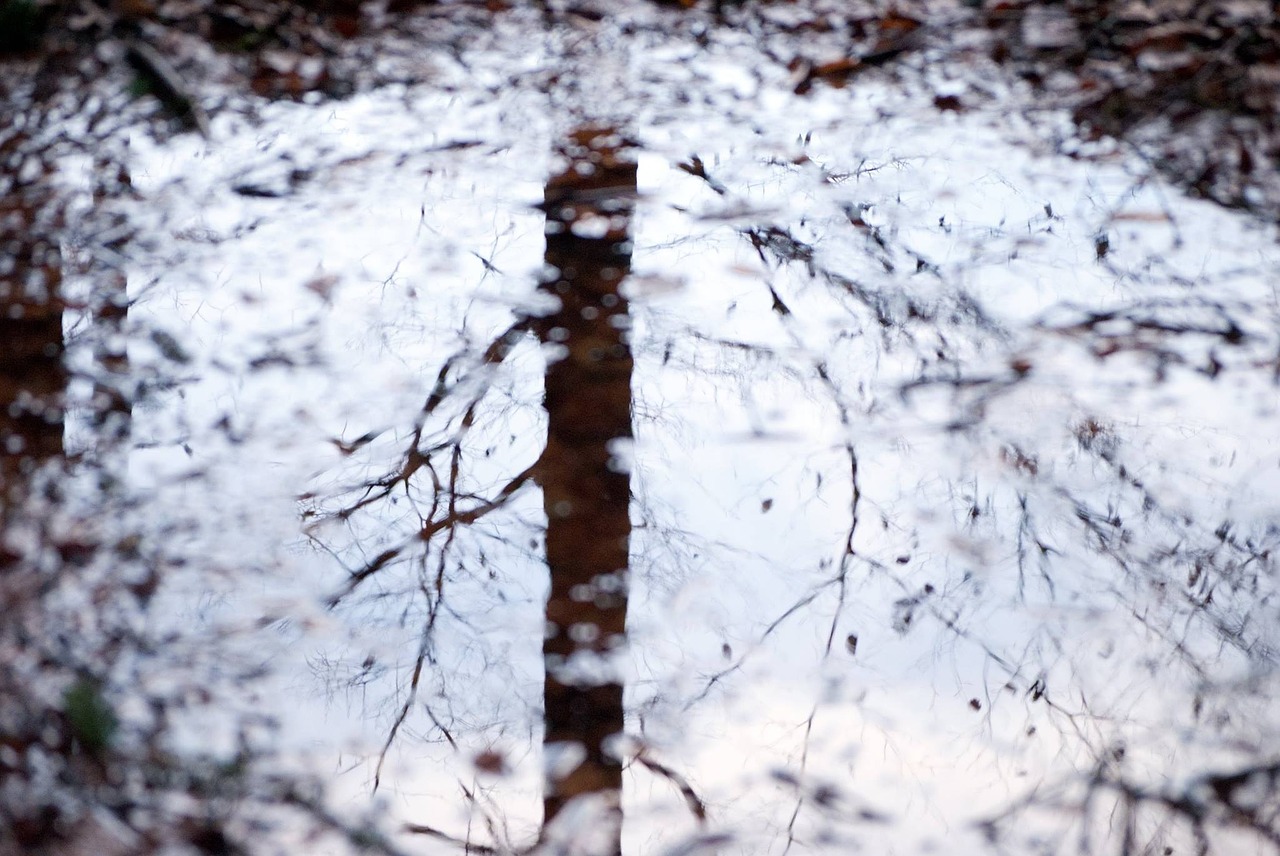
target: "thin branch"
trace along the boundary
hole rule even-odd
[[[425,824],[413,823],[407,823],[401,828],[404,832],[417,835],[422,835],[437,839],[464,848],[466,853],[485,854],[500,854],[506,852],[502,849],[487,845],[478,844],[452,836],[439,829]]]
[[[414,542],[427,542],[442,530],[473,523],[495,510],[500,508],[521,488],[533,478],[535,466],[531,465],[508,482],[495,497],[466,509],[456,510],[439,519],[427,522],[419,532],[396,545],[385,550],[357,571],[352,572],[342,591],[330,597],[328,603],[330,609],[350,595],[362,584],[400,556]]]
[[[705,825],[707,817],[705,803],[694,790],[686,778],[671,768],[649,758],[643,750],[635,756],[635,760],[647,769],[669,780],[678,788],[691,812],[697,819],[700,825]]]
[[[379,754],[375,770],[372,792],[376,794],[380,783],[382,769],[387,755],[400,729],[411,710],[413,704],[417,697],[423,665],[427,658],[429,647],[429,634],[425,629],[421,638],[418,652],[416,658],[408,694],[393,723]]]

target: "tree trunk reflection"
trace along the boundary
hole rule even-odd
[[[29,156],[23,161],[31,166],[0,179],[0,273],[0,341],[3,345],[3,357],[0,361],[0,497],[6,518],[18,508],[27,492],[30,478],[40,465],[62,455],[67,371],[64,365],[61,241],[64,218],[61,204],[52,185],[53,166]],[[26,137],[20,132],[0,141],[0,159],[24,157]]]
[[[547,443],[537,467],[547,517],[546,548],[551,584],[546,609],[544,712],[546,773],[543,840],[553,840],[553,822],[573,800],[594,801],[591,843],[551,845],[553,852],[621,853],[621,762],[615,742],[624,729],[623,684],[608,657],[625,642],[630,488],[623,444],[631,438],[631,379],[633,364],[627,334],[628,306],[618,287],[630,269],[630,224],[636,190],[636,163],[627,145],[614,128],[588,125],[574,131],[560,150],[568,163],[545,187],[547,273],[539,289],[559,302],[556,310],[533,324],[549,359],[545,379],[545,405],[548,418]]]
[[[91,322],[95,368],[94,391],[89,414],[98,442],[106,452],[127,442],[132,428],[132,395],[128,354],[126,347],[129,304],[127,276],[123,267],[123,258],[130,231],[126,215],[110,207],[131,192],[132,183],[128,168],[122,163],[100,155],[94,162],[93,198],[97,216],[94,223],[94,245],[83,271],[89,282],[87,309]]]

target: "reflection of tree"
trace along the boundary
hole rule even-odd
[[[66,107],[52,82],[65,58],[56,51],[43,62],[32,61],[30,79],[0,78],[0,111],[28,119],[0,133],[0,314],[0,666],[0,851],[19,853],[159,853],[170,847],[231,847],[217,818],[161,808],[182,791],[199,801],[235,777],[171,758],[164,745],[167,698],[151,696],[151,716],[125,723],[120,716],[121,685],[151,644],[136,629],[160,583],[150,548],[107,522],[122,509],[116,476],[127,452],[131,399],[126,392],[128,365],[125,348],[127,303],[123,256],[130,232],[118,205],[128,178],[114,145],[102,142],[96,153],[91,209],[76,213],[77,191],[68,166],[76,154],[49,116]],[[93,432],[74,448],[67,448],[69,412]],[[72,381],[85,378],[96,392],[85,402],[72,397]],[[85,441],[96,448],[93,455],[73,455]]]
[[[0,295],[0,340],[5,343],[5,357],[0,363],[0,418],[0,483],[4,491],[4,506],[10,510],[21,502],[28,477],[44,463],[62,454],[64,413],[67,373],[63,363],[61,238],[65,216],[53,184],[54,165],[34,159],[22,174],[8,173],[0,187],[0,241],[9,265],[2,278],[4,293]],[[12,131],[0,143],[0,156],[7,162],[30,157],[24,133]]]
[[[1045,314],[1032,324],[1035,343],[1001,327],[960,284],[957,267],[933,262],[847,198],[843,214],[816,227],[805,216],[747,225],[740,234],[767,269],[767,301],[793,347],[777,354],[690,327],[682,344],[747,354],[829,403],[840,433],[838,467],[847,517],[821,578],[759,627],[755,641],[768,644],[799,623],[821,623],[819,654],[831,669],[842,655],[870,656],[843,624],[857,605],[884,606],[884,624],[900,638],[936,631],[936,644],[979,653],[986,695],[967,697],[964,712],[1024,713],[1027,733],[1055,725],[1075,768],[1059,800],[1037,794],[1015,807],[1084,809],[1087,827],[1117,807],[1129,813],[1118,840],[1125,853],[1160,839],[1142,824],[1183,824],[1202,843],[1219,827],[1249,827],[1274,845],[1276,768],[1272,755],[1201,769],[1200,745],[1235,740],[1266,750],[1248,729],[1275,671],[1272,599],[1275,531],[1259,522],[1190,512],[1158,474],[1194,475],[1143,425],[1109,417],[1087,402],[1020,428],[992,419],[1002,406],[1033,408],[1046,349],[1060,348],[1103,379],[1128,357],[1146,361],[1145,389],[1191,374],[1220,385],[1274,368],[1274,336],[1250,323],[1250,304],[1201,297],[1214,283],[1187,283],[1186,293]],[[346,592],[376,590],[422,630],[386,743],[390,746],[419,702],[450,743],[457,726],[418,690],[434,679],[440,626],[476,624],[481,612],[457,590],[476,583],[497,599],[511,587],[487,547],[533,560],[542,536],[551,582],[543,647],[545,738],[554,773],[544,795],[548,825],[584,795],[606,804],[605,850],[616,852],[621,763],[609,740],[623,729],[622,686],[606,660],[626,629],[629,524],[624,439],[631,434],[629,306],[616,287],[630,266],[627,242],[636,174],[606,128],[586,127],[565,144],[566,165],[546,186],[548,278],[539,288],[558,307],[550,314],[525,313],[501,335],[446,362],[391,475],[359,484],[363,494],[329,519],[347,520],[393,508],[396,517],[353,568]],[[60,253],[63,205],[46,204],[52,165],[38,157],[0,193],[6,247],[21,246],[0,320],[2,423],[6,515],[37,465],[60,455],[65,389]],[[126,249],[127,229],[107,216],[82,274],[95,281],[85,309],[102,333],[93,417],[118,440],[129,431],[123,273],[113,263]],[[495,475],[482,466],[518,405],[502,409],[492,383],[535,337],[551,359],[544,376],[547,441],[536,462]],[[912,420],[929,405],[944,414],[936,428],[950,468],[921,477],[917,497],[885,497],[884,483],[864,478],[877,464],[854,437]],[[1131,713],[1132,700],[1091,676],[1095,653],[1072,640],[1093,629],[1054,610],[1119,613],[1124,628],[1098,625],[1119,651],[1108,656],[1148,672],[1152,694],[1171,682],[1197,688],[1188,709],[1165,717]],[[848,80],[902,52],[896,31],[916,32],[921,21],[896,15],[848,22],[848,39],[869,41],[864,55],[835,61],[788,43],[771,58],[792,66],[801,93]],[[312,30],[298,9],[266,24],[259,3],[214,16],[219,37],[246,47]],[[1125,742],[1137,727],[1183,728],[1191,748],[1164,768],[1187,775],[1157,787]],[[909,550],[891,551],[870,532],[880,526],[908,545],[918,535],[884,508],[925,508],[945,520],[947,548],[919,562]],[[127,55],[176,112],[201,125],[199,109],[162,55],[135,42]],[[323,63],[274,59],[254,71],[256,89],[297,96],[329,74]],[[785,834],[797,842],[801,808],[831,806],[832,794],[806,781],[809,741],[823,714],[815,703],[804,723],[805,747],[787,781],[800,795]],[[843,338],[814,344],[812,292],[835,296]],[[122,539],[118,554],[144,604],[157,579],[132,542]],[[883,360],[908,365],[880,401],[862,391],[865,367]],[[1089,263],[1152,288],[1156,277],[1112,268],[1119,242],[1093,236]],[[681,167],[723,197],[742,191],[741,184],[693,157]],[[50,541],[64,570],[97,552],[100,544],[78,536]],[[771,19],[802,42],[843,23],[804,21],[802,14]],[[123,193],[127,175],[108,162],[95,179],[94,203]],[[731,683],[752,654],[747,650],[690,695],[697,700]],[[81,726],[100,705],[91,682],[70,687]],[[413,566],[409,599],[385,582],[392,565]],[[524,503],[534,481],[541,485],[546,528]],[[152,33],[180,26],[158,20],[103,28]],[[863,180],[859,169],[820,176],[824,186]],[[339,4],[335,33],[359,26],[350,6]],[[369,435],[338,447],[349,456],[381,438]],[[987,827],[1006,841],[1019,813]],[[934,103],[959,110],[964,100],[948,94]],[[1049,205],[1038,237],[1057,227]],[[697,48],[713,48],[717,34],[702,31]],[[766,15],[751,35],[774,36]],[[654,761],[641,762],[678,782],[676,774]],[[300,70],[311,65],[324,71],[308,83]],[[809,169],[808,155],[778,168]],[[1055,616],[1034,624],[1033,607]],[[1213,189],[1208,172],[1192,182]]]
[[[266,825],[299,813],[339,837],[357,835],[344,821],[330,815],[295,778],[260,774],[253,735],[270,724],[252,715],[237,723],[240,744],[222,757],[180,745],[173,722],[195,708],[207,709],[215,679],[172,633],[161,640],[149,621],[169,621],[171,604],[156,610],[165,585],[174,582],[167,546],[145,537],[149,527],[134,515],[138,502],[126,480],[137,368],[129,360],[128,264],[135,230],[125,205],[131,194],[127,148],[116,134],[142,124],[136,100],[113,88],[113,12],[18,0],[0,3],[0,278],[0,852],[51,856],[247,852],[230,816],[245,809]]]
[[[55,165],[34,155],[28,134],[10,128],[0,140],[0,162],[27,162],[25,172],[0,174],[0,245],[7,268],[0,277],[0,413],[0,602],[5,604],[0,626],[0,741],[11,758],[0,770],[0,785],[29,784],[37,777],[33,756],[38,753],[51,711],[30,699],[32,676],[12,649],[22,639],[24,626],[40,618],[39,578],[32,566],[32,551],[24,536],[41,529],[40,514],[31,515],[29,506],[61,461],[68,373],[64,364],[61,242],[65,223],[65,205],[54,186]],[[0,849],[17,852],[44,847],[54,835],[60,818],[52,805],[22,805],[14,794],[0,801]]]
[[[480,398],[465,406],[457,424],[462,432],[442,444],[423,445],[425,423],[446,401],[444,390],[454,361],[447,361],[399,470],[369,485],[363,496],[335,514],[343,520],[400,490],[411,491],[420,473],[428,476],[436,492],[421,510],[417,532],[385,549],[353,571],[337,602],[411,554],[414,542],[440,543],[440,563],[425,581],[429,598],[423,645],[412,671],[409,695],[391,725],[384,756],[411,711],[432,645],[430,637],[445,602],[448,577],[444,559],[459,530],[500,511],[531,478],[541,486],[546,523],[544,539],[550,586],[545,609],[544,664],[544,835],[573,852],[621,853],[623,690],[615,662],[625,641],[630,521],[631,364],[628,305],[619,288],[630,268],[630,217],[636,194],[636,167],[629,144],[614,127],[587,125],[572,132],[560,149],[565,166],[546,183],[543,207],[546,214],[546,278],[538,288],[555,310],[521,320],[484,350],[481,367],[504,360],[525,330],[535,333],[547,356],[544,397],[548,439],[537,461],[489,497],[463,496],[459,486],[465,457],[461,441],[476,424]],[[431,456],[442,455],[449,461],[448,480],[439,476]],[[576,801],[571,823],[554,823]],[[589,829],[590,843],[569,843]]]
[[[628,305],[618,288],[630,269],[630,216],[636,192],[636,164],[616,128],[587,126],[572,133],[563,152],[567,162],[563,170],[548,181],[545,194],[547,278],[540,287],[559,307],[533,324],[548,357],[545,400],[548,422],[546,447],[536,466],[547,518],[546,546],[551,586],[546,609],[544,720],[544,761],[547,765],[544,824],[551,824],[572,800],[593,796],[606,802],[603,815],[589,823],[609,842],[590,852],[620,854],[622,770],[618,744],[624,727],[622,682],[606,659],[624,644],[628,580],[632,358],[628,338]]]
[[[946,455],[975,464],[952,464],[946,483],[922,481],[913,504],[944,516],[955,549],[941,562],[914,572],[911,554],[876,556],[862,539],[856,565],[863,596],[883,587],[894,632],[904,637],[932,625],[942,647],[974,651],[985,663],[987,693],[969,699],[971,710],[1025,711],[1025,737],[1042,740],[1046,724],[1055,727],[1071,773],[1031,787],[1027,800],[985,828],[994,841],[1026,843],[1016,825],[1035,806],[1079,814],[1082,846],[1131,852],[1189,841],[1208,853],[1235,827],[1273,844],[1277,836],[1274,755],[1259,734],[1275,727],[1258,704],[1276,679],[1273,582],[1277,529],[1247,512],[1240,519],[1197,504],[1177,479],[1197,479],[1195,455],[1180,454],[1169,427],[1097,416],[1115,406],[1059,381],[1053,393],[1072,402],[1065,412],[1050,408],[1010,424],[1007,413],[1044,394],[1038,373],[1058,363],[1060,346],[1091,381],[1157,390],[1165,383],[1221,384],[1229,366],[1244,374],[1273,360],[1274,334],[1250,322],[1250,302],[1226,298],[1231,286],[1178,293],[1150,269],[1114,269],[1161,296],[1115,303],[1114,309],[1087,311],[1065,302],[1033,323],[1034,339],[997,328],[962,292],[948,290],[921,304],[905,289],[888,294],[827,266],[816,243],[840,240],[830,233],[806,240],[778,225],[748,235],[754,246],[790,269],[793,289],[771,288],[775,312],[792,318],[791,296],[816,278],[844,296],[856,328],[885,331],[878,353],[887,356],[901,346],[918,361],[914,376],[895,385],[906,410],[942,401]],[[782,612],[766,633],[838,584],[841,609],[847,575],[841,571]],[[816,380],[849,390],[852,378],[830,356],[814,364]],[[975,360],[957,354],[969,343],[996,348],[993,359]],[[906,249],[877,235],[873,253],[886,258]],[[1146,701],[1151,696],[1178,700],[1177,710]],[[1237,377],[1235,382],[1258,391],[1267,381]],[[1194,425],[1197,414],[1183,411],[1176,417]],[[1123,817],[1108,837],[1112,816]]]
[[[1042,379],[1056,362],[1085,367],[1083,377],[1106,385],[1139,363],[1142,389],[1157,389],[1183,372],[1215,384],[1273,361],[1274,336],[1249,323],[1247,303],[1222,303],[1189,292],[1168,299],[1114,300],[1106,310],[1076,309],[1067,300],[1033,320],[1030,334],[1001,326],[998,309],[962,288],[964,266],[933,263],[903,238],[850,207],[828,220],[804,215],[744,228],[741,239],[765,264],[761,296],[791,347],[770,349],[706,332],[692,318],[663,355],[675,371],[710,372],[708,352],[736,354],[715,368],[724,384],[766,384],[781,374],[827,404],[840,428],[839,471],[848,521],[819,581],[763,623],[753,642],[768,643],[799,624],[822,622],[820,655],[834,671],[845,656],[868,657],[866,640],[847,630],[851,614],[882,608],[884,625],[894,637],[976,655],[963,663],[983,689],[961,697],[957,712],[1025,743],[1054,733],[1063,762],[1055,791],[1038,790],[986,829],[992,837],[1016,850],[1019,820],[1046,806],[1077,815],[1098,850],[1111,810],[1133,811],[1112,842],[1128,851],[1249,826],[1271,840],[1274,759],[1209,772],[1195,749],[1248,737],[1249,712],[1225,712],[1245,692],[1216,676],[1225,668],[1267,677],[1274,669],[1269,598],[1275,532],[1257,523],[1193,515],[1161,473],[1194,476],[1194,465],[1176,458],[1147,425],[1106,415],[1107,404],[1064,381],[1058,390]],[[539,318],[517,321],[510,332],[445,365],[423,419],[441,417],[451,391],[460,427],[425,443],[419,430],[400,470],[369,493],[384,498],[418,474],[417,491],[432,504],[418,530],[354,571],[360,583],[428,543],[433,551],[481,519],[504,530],[518,489],[537,477],[552,527],[555,507],[542,471],[548,459],[484,492],[461,481],[462,436],[483,423],[480,391],[530,328],[557,354],[570,328]],[[933,444],[943,464],[898,496],[865,473],[885,465],[858,448],[857,438],[901,431],[904,424]],[[787,778],[798,796],[786,839],[804,842],[804,814],[820,814],[837,802],[828,788],[807,780],[808,738]],[[1167,722],[1185,730],[1195,747],[1171,750],[1160,774],[1181,777],[1167,787],[1153,785],[1148,759],[1135,760],[1135,733],[1158,731]],[[1150,680],[1150,691],[1198,685],[1196,710],[1136,710]],[[730,685],[755,654],[747,647],[689,696],[695,701]],[[697,158],[683,171],[707,180],[718,196],[742,191]],[[863,392],[882,361],[898,370],[876,396]],[[933,538],[911,530],[910,515],[919,508],[932,514]],[[823,310],[840,319],[830,339],[813,339]],[[430,586],[445,588],[443,552],[433,552]],[[821,730],[825,699],[800,723],[805,734]],[[888,457],[904,468],[936,465],[908,451]],[[1135,268],[1115,273],[1161,289],[1158,276]],[[1059,225],[1048,211],[1025,226],[1048,235]],[[1041,411],[1033,405],[1051,391],[1069,402]],[[1114,264],[1089,245],[1088,264]],[[1260,805],[1245,804],[1248,784],[1263,795]],[[588,620],[582,639],[593,639],[602,618]],[[547,373],[547,408],[552,410],[554,365]],[[1024,409],[1032,418],[1010,421],[1009,409]],[[471,443],[473,461],[489,444]],[[549,220],[549,240],[564,233]],[[595,747],[599,735],[577,734]]]
[[[126,163],[99,155],[93,164],[92,193],[93,209],[85,224],[93,230],[85,239],[90,249],[85,269],[77,272],[86,282],[84,314],[88,317],[94,368],[94,392],[89,404],[89,417],[98,440],[108,454],[127,440],[131,429],[133,400],[127,347],[129,298],[127,277],[124,266],[131,228],[126,215],[118,209],[122,200],[129,194],[131,182]]]

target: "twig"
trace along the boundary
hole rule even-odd
[[[193,97],[176,69],[151,45],[138,39],[130,39],[126,44],[126,56],[129,62],[152,86],[154,93],[176,117],[190,123],[207,140],[211,135],[208,116]]]
[[[635,760],[649,770],[668,779],[677,787],[684,798],[691,812],[698,820],[700,824],[705,825],[707,817],[705,804],[685,778],[681,774],[661,763],[648,758],[642,750],[636,755]]]

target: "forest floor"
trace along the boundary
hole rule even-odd
[[[838,85],[872,67],[893,70],[897,59],[923,51],[932,65],[979,57],[997,63],[1031,86],[1035,111],[1068,110],[1079,132],[1069,148],[1079,155],[1099,150],[1090,144],[1109,137],[1135,147],[1152,165],[1192,194],[1275,221],[1280,213],[1280,25],[1266,0],[1065,0],[918,0],[862,3],[657,0],[696,27],[780,27],[796,33],[842,31],[848,35],[847,55],[806,61],[798,54],[780,59],[798,66],[798,92],[818,81]],[[430,29],[433,42],[462,43],[491,16],[517,12],[526,5],[508,0],[426,0],[282,2],[278,0],[120,0],[107,4],[6,0],[0,4],[0,63],[81,57],[91,62],[60,62],[69,79],[103,62],[128,67],[125,86],[157,96],[159,118],[177,121],[177,129],[202,126],[229,92],[251,93],[270,99],[340,97],[391,82],[411,82],[425,72],[415,33]],[[541,6],[547,16],[591,22],[610,14],[608,2],[577,0]],[[966,109],[963,98],[945,97],[937,101],[941,110]],[[11,87],[0,78],[0,100],[12,98]]]

